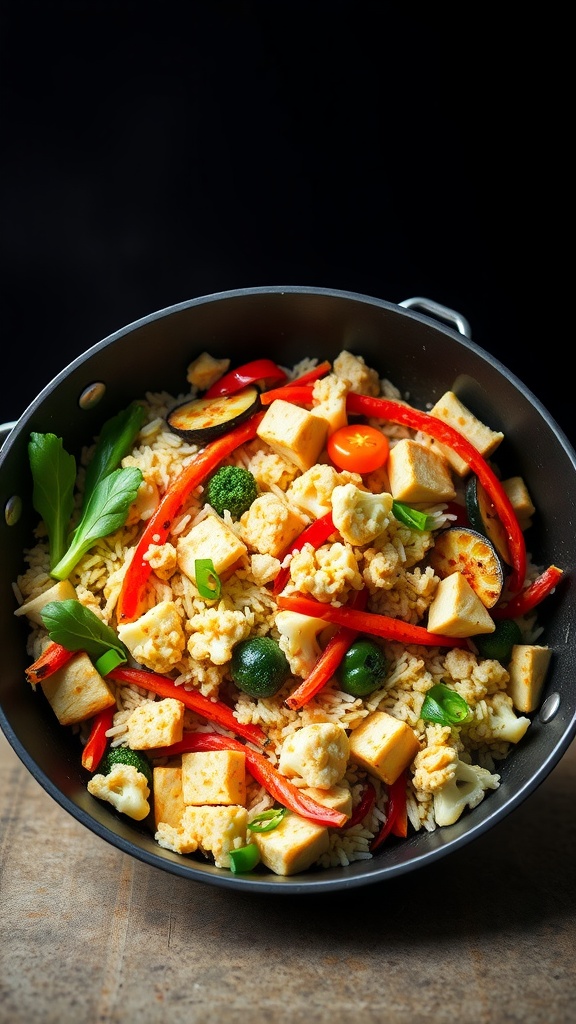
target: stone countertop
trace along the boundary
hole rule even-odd
[[[388,882],[324,895],[264,896],[183,879],[135,860],[83,827],[50,797],[27,771],[0,732],[0,1021],[4,1024],[164,1024],[228,1024],[301,1021],[310,1024],[417,1024],[421,1021],[445,1024],[569,1024],[576,1021],[576,810],[576,746],[575,742],[538,790],[491,832],[430,866]]]

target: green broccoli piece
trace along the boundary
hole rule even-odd
[[[238,519],[251,505],[258,495],[258,489],[256,481],[252,473],[242,467],[234,465],[227,465],[218,469],[208,482],[206,490],[206,498],[208,502],[221,517],[227,509],[234,520]]]
[[[99,766],[99,773],[103,775],[109,774],[115,764],[126,764],[131,765],[146,778],[149,787],[152,788],[153,776],[153,771],[151,763],[148,757],[141,751],[137,751],[127,747],[118,747],[114,748],[109,748],[105,753]]]

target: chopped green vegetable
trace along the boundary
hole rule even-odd
[[[277,693],[290,674],[290,667],[286,657],[276,640],[269,636],[255,636],[237,644],[233,649],[230,665],[230,674],[233,680],[242,691],[253,697],[270,697]]]
[[[52,433],[43,434],[32,431],[28,447],[28,454],[33,480],[33,507],[42,518],[47,531],[50,551],[50,567],[53,568],[63,557],[68,546],[68,533],[74,505],[74,489],[77,469],[74,457],[64,450],[62,440]]]
[[[132,765],[145,777],[150,788],[152,788],[153,780],[153,770],[152,765],[148,757],[141,751],[136,751],[131,748],[122,747],[110,748],[105,752],[99,766],[99,773],[105,775],[109,774],[115,764],[123,764]]]
[[[75,599],[64,599],[66,600],[49,602],[42,608],[41,617],[48,631],[49,639],[70,651],[85,651],[91,659],[96,661],[103,658],[110,652],[115,652],[117,661],[107,671],[116,666],[128,662],[128,650],[118,637],[117,633],[94,613]],[[107,674],[99,669],[102,675]]]
[[[229,855],[231,872],[235,874],[247,872],[252,870],[257,866],[260,861],[260,854],[259,849],[256,843],[251,843],[246,846],[230,850]]]
[[[226,465],[217,470],[208,482],[206,490],[206,500],[221,517],[227,509],[234,520],[238,519],[251,505],[258,495],[258,489],[256,481],[252,473],[242,467],[234,465]]]
[[[348,648],[337,670],[336,674],[340,688],[345,692],[355,696],[364,696],[374,691],[385,679],[388,668],[388,662],[382,647],[374,641],[366,639],[358,639]]]
[[[496,622],[495,630],[489,634],[474,636],[474,642],[481,657],[496,660],[504,664],[508,662],[511,656],[513,645],[522,643],[522,635],[519,625],[512,619],[501,619]]]
[[[195,559],[195,576],[196,582],[200,596],[206,599],[216,599],[220,597],[221,591],[221,582],[214,566],[212,558]]]
[[[109,674],[112,670],[125,663],[127,659],[116,650],[109,649],[95,662],[94,666],[99,674],[104,677]]]
[[[428,514],[415,509],[401,502],[394,500],[392,506],[392,510],[394,515],[397,520],[410,528],[421,531],[432,530],[436,521],[434,516]]]
[[[137,403],[132,403],[129,407],[123,410],[105,422],[102,428],[91,459],[88,465],[85,478],[83,502],[83,507],[86,507],[92,494],[99,482],[120,466],[121,461],[132,449],[136,438],[144,422],[146,415],[144,407]]]
[[[463,724],[471,718],[471,712],[468,704],[461,695],[443,683],[437,683],[426,692],[420,715],[423,721],[428,721],[447,726]]]
[[[288,811],[286,807],[279,807],[258,813],[248,824],[248,829],[253,832],[262,833],[266,833],[276,829]]]

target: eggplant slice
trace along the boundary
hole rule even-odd
[[[499,556],[510,567],[512,563],[507,535],[503,525],[489,496],[477,477],[473,474],[466,485],[465,500],[468,519],[472,528],[487,537],[493,544]]]
[[[204,444],[228,432],[250,416],[261,406],[258,387],[250,385],[233,394],[208,399],[204,398],[189,400],[177,406],[168,414],[167,421],[169,428],[188,442]]]
[[[457,526],[449,528],[438,535],[429,557],[430,564],[439,578],[444,578],[456,572],[462,573],[487,609],[492,608],[500,598],[504,583],[504,571],[496,549],[489,539],[476,530]]]

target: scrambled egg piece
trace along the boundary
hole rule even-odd
[[[306,520],[295,512],[281,499],[271,492],[266,492],[255,499],[251,506],[240,518],[240,528],[244,542],[253,551],[277,557],[306,526]]]
[[[124,643],[137,662],[158,673],[165,674],[180,661],[186,645],[186,639],[180,614],[174,601],[162,601],[133,622],[118,625],[117,629],[120,640]]]
[[[343,426],[347,425],[346,398],[349,388],[347,382],[333,373],[315,382],[313,388],[313,406],[311,410],[311,414],[324,420],[327,426],[327,436],[329,436],[336,430]]]
[[[341,724],[328,722],[307,725],[297,730],[285,740],[282,747],[278,766],[281,773],[288,777],[298,777],[304,780],[307,786],[322,789],[329,789],[343,779],[346,772],[350,750],[348,736]]]
[[[332,496],[332,512],[334,524],[346,542],[358,546],[368,544],[385,531],[389,524],[392,513],[393,497],[388,493],[375,494],[361,489],[352,483],[335,486]]]
[[[427,746],[417,754],[414,760],[414,771],[413,782],[415,789],[425,792],[434,792],[454,777],[459,758],[457,749],[452,744],[452,729],[448,726],[442,726],[434,724],[426,728]]]
[[[352,589],[357,591],[362,589],[363,583],[356,558],[352,549],[349,545],[336,542],[316,549],[306,543],[301,550],[293,554],[290,563],[290,575],[294,588],[302,593],[309,593],[318,600],[327,603],[336,600],[344,601]]]
[[[358,474],[346,472],[338,472],[333,466],[326,464],[317,464],[294,479],[286,491],[287,499],[307,514],[314,518],[319,518],[332,510],[332,493],[337,486],[349,483],[361,486],[363,478]]]
[[[269,490],[275,485],[285,492],[291,482],[299,472],[298,467],[278,453],[258,450],[251,456],[246,468],[253,474],[260,489],[264,491]]]
[[[177,566],[177,555],[176,548],[168,542],[162,545],[150,544],[147,551],[143,557],[143,561],[148,561],[155,574],[161,579],[166,580],[170,579],[176,570]]]
[[[187,648],[191,657],[199,661],[209,661],[216,665],[223,665],[231,659],[232,649],[236,643],[247,638],[251,629],[251,624],[248,618],[241,611],[225,609],[221,604],[218,608],[208,608],[194,615],[189,621],[192,633],[188,641]]]

